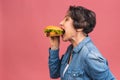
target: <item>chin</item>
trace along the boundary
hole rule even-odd
[[[64,40],[62,41],[67,42],[69,40]]]
[[[61,39],[65,42],[67,41],[63,38]]]
[[[65,37],[62,37],[62,39],[65,43],[66,42],[69,40],[65,39]]]

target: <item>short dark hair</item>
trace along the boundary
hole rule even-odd
[[[68,14],[73,20],[73,25],[75,29],[83,29],[83,32],[87,34],[91,32],[91,30],[92,32],[96,24],[96,14],[92,11],[84,7],[80,6],[70,6],[68,10]]]

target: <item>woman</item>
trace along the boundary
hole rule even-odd
[[[50,77],[53,78],[61,78],[61,80],[115,80],[115,79],[108,66],[108,64],[106,60],[95,46],[91,40],[88,34],[93,31],[94,28],[96,23],[96,16],[94,12],[81,6],[70,6],[64,18],[60,23],[61,27],[65,32],[62,36],[61,35],[63,41],[68,41],[72,44],[69,46],[68,47],[66,53],[65,53],[60,60],[59,55],[59,51],[60,37],[50,37],[50,43],[51,45],[49,51],[49,63]]]

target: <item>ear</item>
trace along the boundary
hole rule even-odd
[[[76,32],[82,32],[83,31],[82,27],[81,29],[76,29]]]

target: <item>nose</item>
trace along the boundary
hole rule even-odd
[[[59,23],[61,28],[63,28],[64,24],[64,20],[63,20]]]

